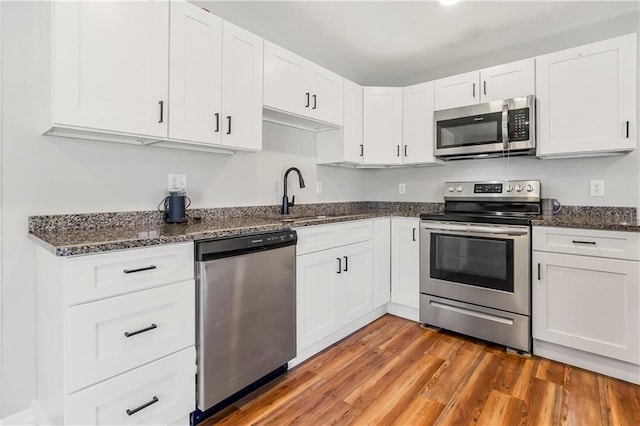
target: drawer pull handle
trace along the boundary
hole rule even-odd
[[[150,266],[133,269],[125,269],[124,268],[123,273],[128,274],[134,273],[151,270],[156,269],[157,269],[157,266],[153,265],[150,265]]]
[[[572,240],[572,243],[575,244],[583,244],[592,245],[596,245],[596,242],[592,241],[588,241]]]
[[[348,271],[348,258],[347,256],[343,256],[345,263],[345,265],[343,271],[346,272]]]
[[[136,408],[132,409],[127,409],[126,411],[127,415],[131,416],[132,415],[156,403],[160,401],[157,397],[157,396],[153,396],[152,400]]]
[[[158,328],[158,326],[154,323],[153,323],[148,327],[132,332],[125,332],[124,334],[126,338],[130,337],[149,331]]]
[[[339,258],[336,258],[338,262],[338,268],[337,273],[340,274],[342,273],[342,259],[338,257]]]

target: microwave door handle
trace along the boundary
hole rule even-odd
[[[502,115],[502,134],[503,150],[508,150],[509,148],[509,144],[508,121],[508,117],[509,107],[507,103],[506,102],[503,106]]]

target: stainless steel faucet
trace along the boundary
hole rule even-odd
[[[282,203],[282,211],[281,209],[282,214],[289,214],[289,207],[294,205],[295,201],[295,194],[292,198],[291,202],[289,202],[287,192],[287,181],[288,175],[291,171],[295,171],[298,175],[299,179],[299,184],[300,188],[305,188],[304,180],[301,173],[299,169],[295,167],[290,167],[292,168],[287,169],[284,175],[284,193]]]

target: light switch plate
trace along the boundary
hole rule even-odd
[[[603,180],[590,180],[590,196],[593,197],[604,197],[605,193],[605,181]]]

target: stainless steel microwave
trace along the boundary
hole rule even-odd
[[[436,157],[446,160],[469,158],[496,157],[511,155],[535,155],[535,99],[533,95],[437,111],[434,113],[435,127],[434,153]]]

